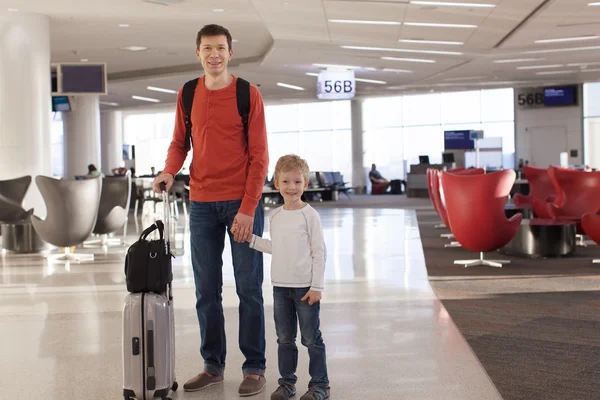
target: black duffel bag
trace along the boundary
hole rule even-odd
[[[166,292],[167,285],[171,283],[173,278],[172,271],[172,262],[171,258],[174,257],[170,251],[168,240],[164,236],[164,223],[158,219],[154,224],[142,232],[139,240],[131,245],[128,250],[125,261],[125,271],[127,290],[132,293],[151,292],[160,294]],[[158,229],[160,237],[160,240],[146,240],[147,236]]]

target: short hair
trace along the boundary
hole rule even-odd
[[[279,174],[295,170],[299,170],[302,172],[305,182],[309,182],[309,175],[310,171],[307,161],[294,154],[289,154],[279,158],[276,164],[274,176],[274,179],[278,179]]]
[[[232,37],[228,29],[222,26],[214,24],[205,25],[198,33],[196,40],[196,48],[199,49],[201,42],[202,37],[215,36],[220,36],[222,35],[226,37],[229,50],[232,50]]]

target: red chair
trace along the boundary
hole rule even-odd
[[[528,196],[517,193],[512,197],[516,206],[524,206],[529,205],[533,206],[534,200],[539,200],[540,204],[542,204],[542,215],[538,216],[543,219],[547,213],[544,203],[548,202],[552,202],[555,200],[556,192],[555,188],[549,176],[547,169],[529,166],[525,166],[523,169],[525,177],[529,183],[530,191]],[[539,209],[541,207],[535,207]]]
[[[583,230],[589,238],[595,242],[600,245],[600,215],[593,213],[588,213],[582,216],[581,225]],[[594,259],[592,262],[595,264],[600,264],[600,259]]]
[[[483,259],[483,253],[497,250],[507,244],[515,236],[523,218],[522,214],[517,214],[507,220],[505,214],[504,208],[506,201],[516,177],[514,170],[504,170],[488,174],[471,176],[458,175],[444,172],[441,177],[444,194],[448,220],[455,237],[462,247],[468,250],[480,253],[480,258],[476,260],[458,260],[453,263],[468,266],[486,265],[485,266],[501,267],[503,263],[510,262],[505,260],[487,260]]]
[[[446,208],[445,207],[442,200],[440,188],[440,181],[439,176],[441,171],[434,169],[430,169],[431,173],[431,191],[432,201],[437,212],[440,217],[445,225],[449,229],[451,229],[447,218]]]
[[[435,201],[434,200],[434,196],[432,188],[433,183],[432,182],[433,178],[434,170],[433,168],[428,168],[426,172],[427,173],[428,189],[429,197],[435,210],[439,217],[440,211]],[[435,229],[447,228],[447,227],[444,223],[435,225]]]
[[[525,176],[529,183],[530,188],[530,192],[528,196],[517,193],[512,197],[516,206],[531,206],[535,217],[543,219],[552,219],[547,209],[547,203],[555,201],[556,191],[554,185],[550,179],[547,169],[529,166],[525,166],[523,169]]]
[[[556,200],[552,203],[548,203],[546,207],[552,219],[559,219],[580,220],[584,214],[591,213],[596,214],[600,209],[600,172],[589,172],[569,169],[549,167],[548,172],[549,176],[555,187],[556,191]]]

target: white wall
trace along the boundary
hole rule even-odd
[[[558,164],[559,156],[556,151],[558,147],[566,147],[563,151],[577,150],[577,157],[569,157],[569,165],[583,164],[583,135],[582,88],[578,85],[578,105],[567,107],[550,107],[535,109],[521,108],[518,104],[518,95],[527,91],[527,89],[515,88],[515,104],[516,162],[520,159],[527,160],[532,164],[538,152],[531,147],[553,153],[549,156],[557,161],[552,163]],[[558,137],[561,131],[565,133],[565,146],[558,144],[562,138]],[[547,136],[539,134],[547,131]],[[549,165],[538,165],[543,168]]]

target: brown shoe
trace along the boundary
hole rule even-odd
[[[184,391],[189,392],[193,392],[201,390],[220,383],[224,380],[223,376],[211,376],[204,372],[201,373],[187,381],[184,385]]]
[[[238,393],[242,397],[246,397],[253,396],[260,393],[265,389],[266,385],[266,380],[264,376],[260,376],[258,380],[250,377],[245,377],[240,385]]]

